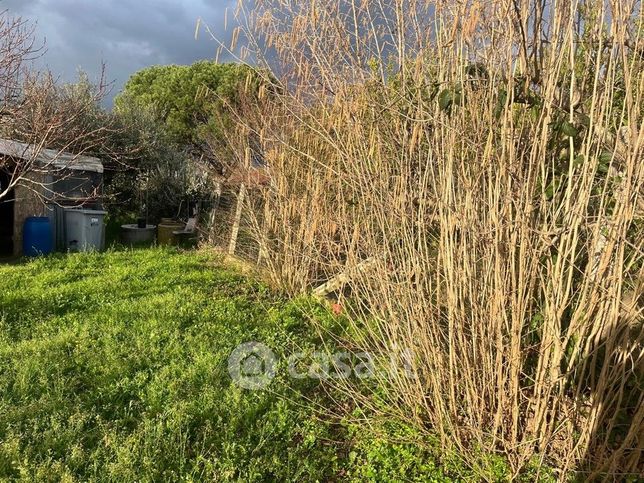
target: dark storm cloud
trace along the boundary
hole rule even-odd
[[[146,66],[157,64],[188,64],[201,59],[214,59],[218,45],[207,35],[201,34],[196,41],[194,35],[197,19],[201,18],[207,23],[217,36],[225,40],[231,33],[224,31],[225,8],[229,7],[229,17],[235,5],[235,0],[9,0],[2,0],[0,6],[11,13],[37,22],[36,30],[38,38],[46,40],[46,54],[37,62],[48,67],[65,81],[73,80],[81,68],[94,79],[99,77],[102,61],[106,64],[108,79],[114,81],[113,95],[119,91],[123,84],[132,73]]]

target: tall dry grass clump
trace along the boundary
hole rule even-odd
[[[505,454],[517,472],[536,457],[565,473],[575,470],[618,476],[641,471],[644,440],[642,295],[644,284],[643,252],[644,114],[644,34],[639,1],[502,0],[497,2],[396,0],[279,1],[256,0],[248,10],[243,1],[238,12],[246,36],[246,48],[270,65],[280,85],[239,118],[240,128],[258,133],[272,180],[254,224],[264,262],[276,280],[293,293],[307,290],[344,271],[346,284],[336,295],[349,297],[350,316],[365,348],[380,355],[407,351],[416,377],[387,377],[390,410],[439,437],[444,450],[455,450],[474,466],[481,451]]]

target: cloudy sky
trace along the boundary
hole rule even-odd
[[[236,4],[236,0],[0,0],[0,7],[14,14],[37,22],[36,28],[39,39],[46,41],[46,51],[39,63],[48,67],[64,81],[74,80],[79,69],[85,70],[95,81],[100,73],[102,60],[106,65],[107,76],[114,84],[108,104],[132,73],[149,65],[174,63],[188,64],[201,59],[214,59],[218,45],[204,31],[195,41],[195,28],[199,17],[205,22],[218,37],[224,39],[230,34],[224,31],[224,17],[227,6],[229,11],[229,31],[231,14]]]

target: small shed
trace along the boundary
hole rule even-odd
[[[8,194],[0,200],[0,256],[20,255],[22,250],[22,230],[25,219],[31,216],[49,216],[52,222],[54,240],[57,247],[61,245],[64,207],[84,207],[90,209],[102,209],[103,164],[98,158],[73,154],[58,150],[39,148],[33,145],[0,138],[0,194],[14,181],[20,164],[30,162],[30,168],[21,181]]]

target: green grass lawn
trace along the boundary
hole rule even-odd
[[[391,444],[371,436],[359,425],[325,417],[318,408],[334,409],[341,395],[331,398],[315,380],[291,380],[281,370],[266,391],[247,391],[236,386],[227,372],[227,357],[240,342],[261,341],[274,349],[278,356],[316,344],[315,334],[296,303],[285,301],[259,282],[248,279],[224,265],[213,254],[156,249],[89,254],[61,255],[0,267],[0,478],[36,481],[193,481],[197,480],[234,481],[412,481],[443,480],[443,474],[419,447],[411,443]],[[333,319],[320,309],[322,323],[334,324]]]

